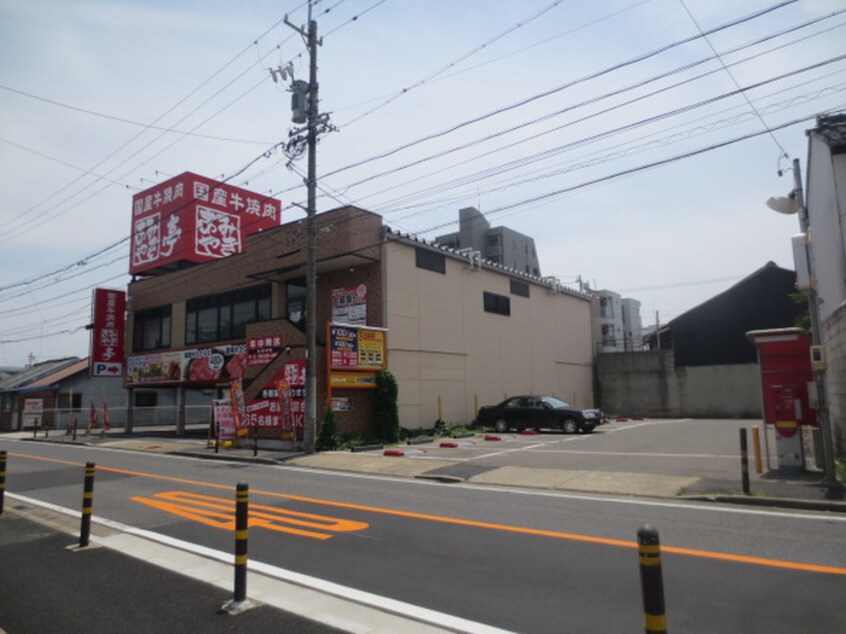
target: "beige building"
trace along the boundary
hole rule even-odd
[[[497,403],[507,395],[523,393],[550,393],[583,407],[593,406],[590,302],[586,295],[565,289],[552,287],[540,279],[483,261],[473,261],[453,250],[440,248],[387,231],[383,254],[385,316],[389,334],[390,368],[400,384],[400,418],[405,427],[429,426],[437,419],[439,403],[444,421],[466,423],[473,420],[478,405]]]
[[[551,393],[580,406],[593,406],[590,297],[551,282],[389,230],[378,215],[351,206],[318,215],[317,354],[318,421],[331,403],[340,432],[365,435],[372,431],[372,392],[361,383],[336,384],[329,399],[327,380],[327,323],[347,323],[386,331],[386,363],[399,385],[400,425],[408,429],[431,428],[440,416],[451,423],[471,423],[478,405],[497,403],[507,395],[523,393]],[[305,353],[304,313],[305,223],[300,220],[248,236],[245,251],[211,262],[158,271],[129,285],[127,338],[128,364],[127,387],[136,392],[146,387],[172,388],[182,406],[195,394],[221,395],[230,379],[242,378],[247,402],[273,399],[267,395],[280,375]],[[261,437],[280,437],[268,418],[262,418]],[[256,341],[270,348],[255,354]]]

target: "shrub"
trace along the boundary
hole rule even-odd
[[[341,443],[341,439],[338,433],[333,413],[330,408],[325,414],[321,423],[316,440],[315,447],[317,451],[328,451],[337,449]]]
[[[374,402],[375,431],[380,440],[391,443],[395,442],[399,439],[400,429],[397,403],[398,393],[398,386],[395,378],[389,370],[380,370],[376,376],[376,392]]]

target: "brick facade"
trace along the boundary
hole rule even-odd
[[[168,305],[172,306],[171,351],[204,345],[185,345],[185,308],[187,300],[270,282],[273,286],[271,320],[247,324],[247,338],[280,335],[291,350],[280,355],[266,368],[248,368],[244,381],[246,401],[251,400],[286,361],[305,358],[306,335],[286,318],[286,282],[305,276],[306,220],[300,220],[249,236],[243,253],[212,262],[133,282],[129,286],[127,345],[130,355],[140,353],[132,349],[133,312]],[[382,220],[380,216],[351,206],[316,216],[318,270],[317,303],[317,332],[318,418],[322,417],[327,405],[325,327],[332,314],[331,297],[332,289],[361,284],[367,285],[367,322],[369,326],[383,326],[381,271]],[[372,390],[341,390],[338,395],[350,396],[352,405],[350,411],[336,413],[336,422],[341,433],[367,434],[371,428]],[[244,342],[240,340],[216,341],[214,345]],[[275,435],[263,429],[263,436]]]

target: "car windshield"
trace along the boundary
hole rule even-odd
[[[549,396],[544,396],[542,399],[543,402],[556,409],[561,408],[571,408],[572,406],[568,403],[555,397]]]

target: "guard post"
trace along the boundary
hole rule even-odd
[[[637,531],[637,537],[639,554],[641,586],[643,602],[645,634],[666,634],[667,630],[666,621],[659,536],[657,530],[648,525],[644,525]]]
[[[237,614],[251,607],[246,598],[248,551],[247,545],[248,541],[248,525],[249,487],[247,483],[238,483],[236,487],[235,532],[234,591],[233,598],[221,607],[218,612],[232,615]]]
[[[5,485],[5,479],[7,456],[7,451],[3,449],[0,453],[0,514],[4,513],[3,512],[4,505]]]
[[[84,484],[79,548],[83,548],[89,545],[91,518],[93,503],[93,497],[94,479],[96,470],[96,466],[94,462],[86,462]]]
[[[740,428],[740,435],[741,464],[742,472],[742,487],[744,495],[751,495],[750,485],[748,452],[747,428]]]

